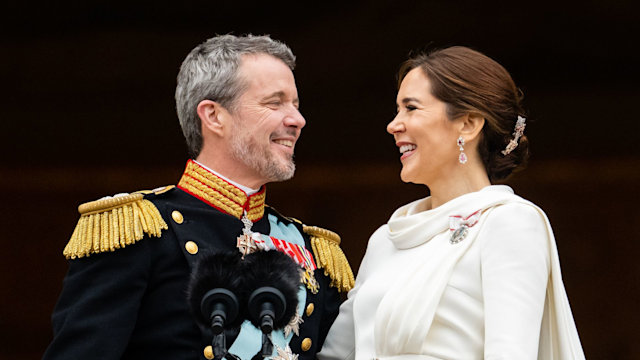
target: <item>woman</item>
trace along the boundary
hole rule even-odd
[[[431,196],[398,208],[387,222],[372,235],[353,288],[326,340],[320,359],[382,359],[393,358],[454,359],[584,359],[583,353],[562,281],[553,233],[545,214],[540,208],[516,195],[509,187],[491,183],[504,179],[525,163],[528,155],[527,137],[523,134],[526,122],[520,102],[521,96],[509,74],[502,66],[479,52],[463,47],[450,47],[410,59],[401,68],[397,100],[398,114],[387,127],[401,153],[402,181],[427,185]]]

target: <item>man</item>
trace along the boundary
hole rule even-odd
[[[293,152],[305,122],[298,109],[299,102],[293,72],[295,58],[287,46],[266,36],[239,36],[225,35],[212,38],[192,50],[181,66],[176,91],[177,113],[192,156],[178,185],[95,201],[79,206],[81,218],[64,252],[70,263],[63,290],[53,314],[54,339],[44,355],[44,359],[213,359],[212,332],[195,321],[187,300],[188,282],[199,257],[216,252],[241,252],[245,255],[259,248],[282,251],[298,262],[303,275],[298,294],[299,306],[289,325],[272,333],[274,358],[314,359],[337,313],[340,301],[339,291],[347,291],[353,286],[353,275],[340,248],[337,234],[284,217],[265,204],[265,183],[290,179],[294,173]],[[246,321],[228,351],[244,359],[252,358],[261,348],[261,333]]]

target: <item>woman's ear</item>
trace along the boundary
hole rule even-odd
[[[197,113],[201,121],[203,134],[206,130],[222,137],[225,126],[225,122],[224,120],[227,112],[219,103],[209,100],[202,100],[197,107]]]
[[[467,113],[461,120],[461,128],[460,133],[468,143],[478,138],[482,130],[485,123],[485,118],[481,115],[477,113]]]

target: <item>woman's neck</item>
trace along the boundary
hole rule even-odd
[[[431,209],[436,208],[445,203],[453,199],[465,194],[478,191],[491,184],[485,169],[481,163],[467,163],[459,167],[455,174],[447,178],[439,179],[431,184],[427,184],[429,188],[431,196],[431,202],[430,200]]]

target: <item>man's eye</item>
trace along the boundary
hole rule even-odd
[[[405,107],[409,112],[417,109],[418,108],[412,105],[406,105]]]

